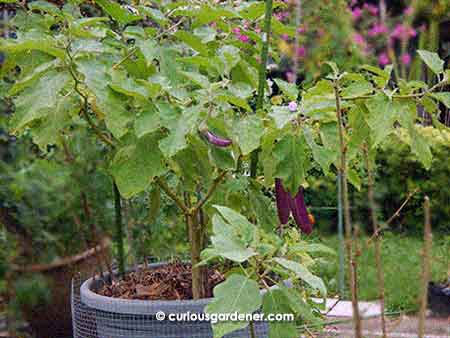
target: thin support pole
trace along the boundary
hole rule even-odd
[[[345,297],[345,242],[344,235],[343,216],[342,193],[342,177],[339,171],[337,178],[337,187],[338,193],[337,197],[338,207],[338,227],[339,249],[339,264],[338,279],[339,293],[342,299]]]

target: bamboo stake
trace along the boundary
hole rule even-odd
[[[423,260],[422,265],[422,286],[420,303],[420,307],[418,329],[418,338],[425,338],[425,329],[426,313],[428,302],[428,284],[430,279],[431,269],[431,261],[432,239],[431,221],[430,212],[430,201],[427,195],[424,201],[424,212],[425,216],[424,223],[424,244],[422,256]]]
[[[385,299],[384,276],[382,254],[381,240],[377,216],[377,208],[374,196],[374,183],[373,170],[369,156],[369,153],[367,145],[364,148],[364,152],[367,172],[368,180],[368,199],[369,209],[373,230],[374,237],[375,255],[375,260],[377,272],[377,279],[379,298],[381,313],[382,337],[387,338],[387,333],[385,315]]]
[[[358,296],[357,273],[357,261],[353,254],[352,239],[352,233],[353,231],[350,210],[350,206],[348,194],[347,173],[347,161],[346,156],[347,152],[346,137],[346,133],[342,114],[340,93],[339,78],[336,78],[334,82],[335,97],[336,103],[336,111],[338,124],[338,128],[340,152],[340,165],[339,170],[342,182],[342,199],[344,212],[345,230],[345,241],[348,264],[348,270],[350,282],[351,296],[353,315],[355,338],[362,338],[362,331],[361,320],[359,311]]]

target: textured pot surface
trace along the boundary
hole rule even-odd
[[[89,329],[94,332],[93,338],[213,338],[211,323],[204,321],[168,321],[167,316],[171,314],[194,313],[199,314],[204,313],[204,308],[211,302],[212,298],[196,300],[157,301],[139,300],[127,300],[102,296],[94,292],[102,282],[98,280],[89,279],[82,284],[80,290],[80,299],[84,309],[88,314],[83,317],[95,318],[95,329]],[[268,325],[263,322],[255,323],[257,338],[266,338],[268,334]],[[228,334],[225,338],[250,338],[248,328]],[[165,320],[160,321],[156,319],[156,314],[162,311],[166,316]],[[75,338],[86,338],[79,335],[75,334]],[[162,264],[154,264],[150,267],[158,267]],[[83,322],[74,324],[84,326]],[[84,318],[78,315],[75,317]]]

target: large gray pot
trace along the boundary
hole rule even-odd
[[[213,338],[211,324],[205,321],[191,322],[173,322],[168,320],[160,321],[156,320],[155,314],[161,311],[167,315],[171,313],[204,313],[205,306],[211,302],[212,298],[197,300],[163,301],[127,300],[102,296],[94,292],[100,285],[101,281],[90,278],[83,283],[80,290],[81,302],[91,310],[89,315],[95,317],[96,329],[96,335],[92,338]],[[255,322],[256,337],[261,338],[268,338],[268,324],[264,322]],[[249,331],[248,328],[230,333],[226,338],[250,338]],[[157,267],[162,264],[152,264],[151,267]]]

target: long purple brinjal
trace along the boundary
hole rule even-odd
[[[206,131],[204,134],[208,141],[210,143],[216,146],[221,147],[227,147],[231,145],[232,143],[232,141],[231,140],[222,138],[209,131]]]
[[[304,188],[300,187],[295,198],[290,198],[290,206],[294,219],[296,223],[305,234],[310,234],[312,231],[312,225],[308,213],[305,203],[303,193],[303,189]]]
[[[284,190],[281,179],[277,178],[275,180],[275,193],[278,216],[280,221],[280,223],[284,225],[288,223],[290,212],[290,201],[291,197],[289,193],[288,192]]]

